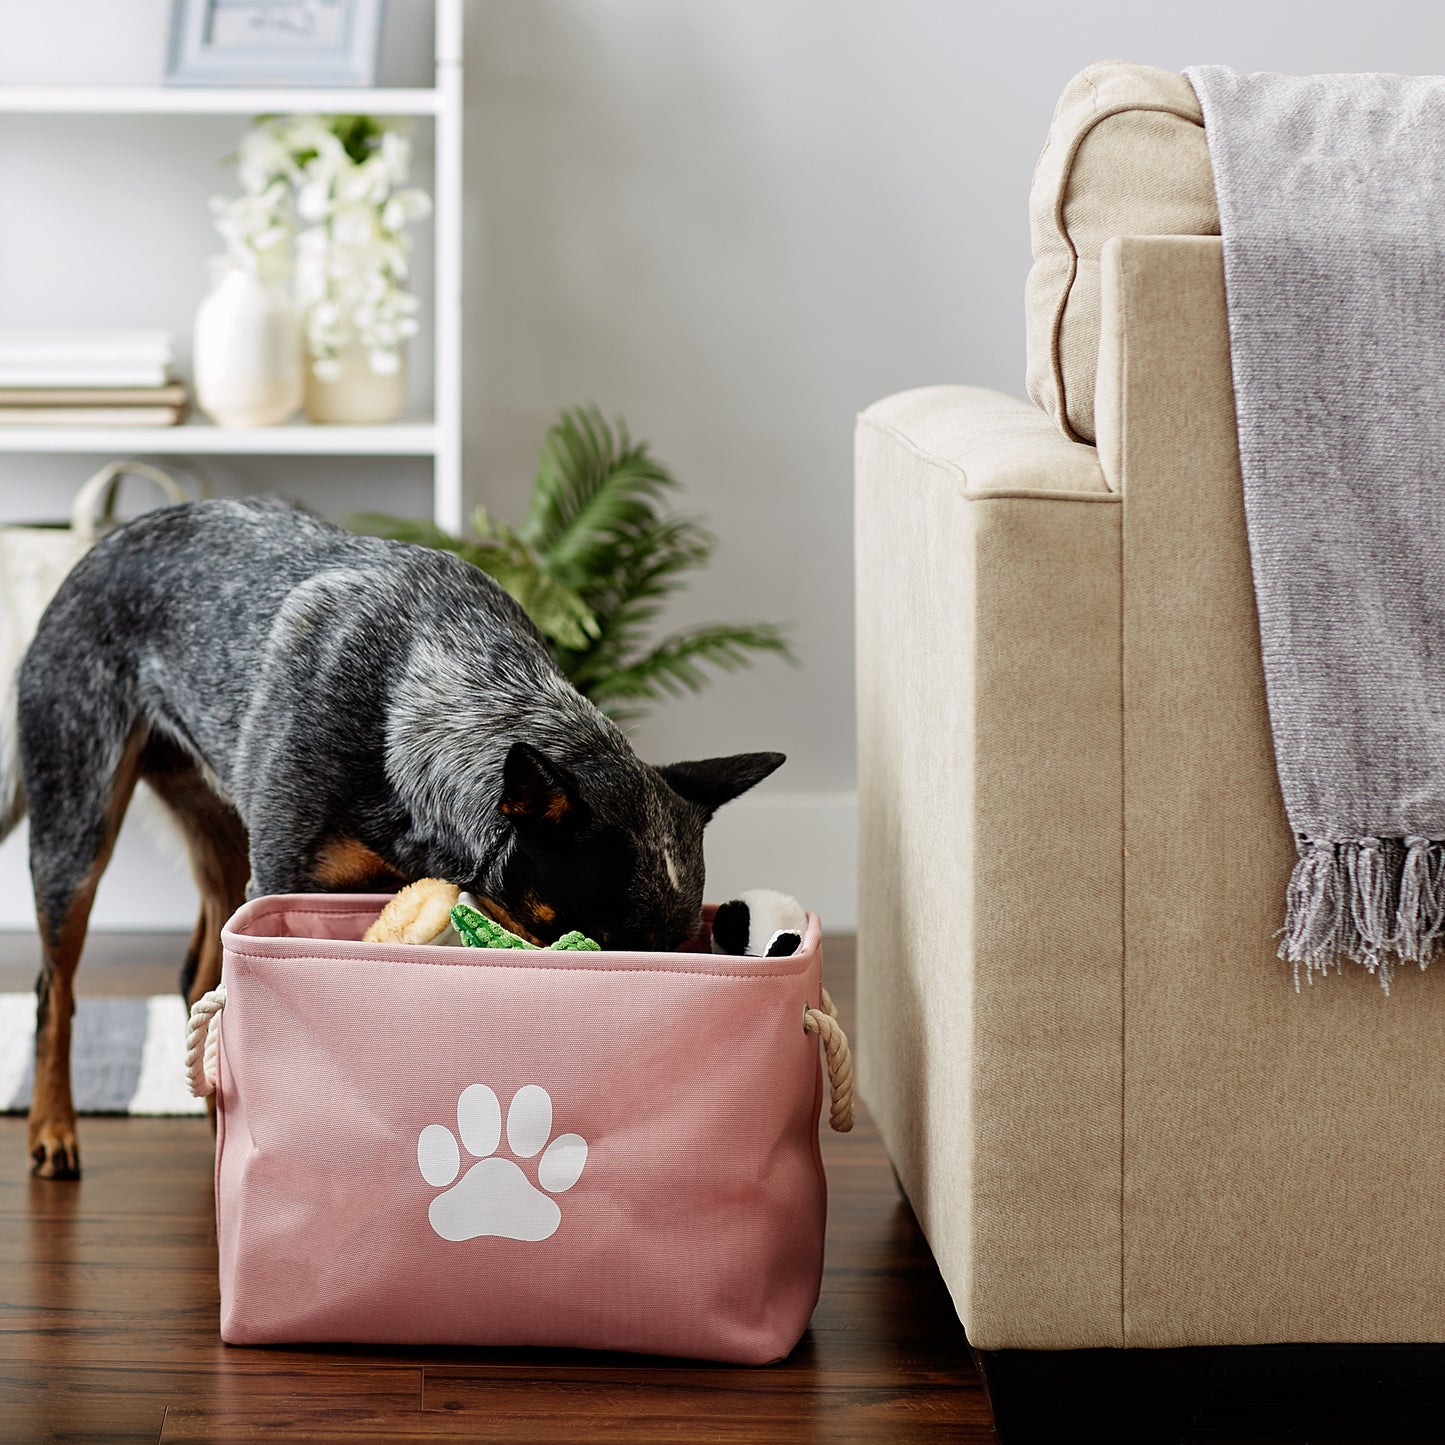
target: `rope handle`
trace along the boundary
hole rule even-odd
[[[187,1025],[185,1067],[191,1094],[200,1099],[214,1093],[217,1081],[218,1063],[217,1059],[220,1015],[226,1003],[226,991],[223,986],[205,994],[192,1005]]]
[[[827,990],[821,990],[822,1008],[807,1008],[804,1013],[804,1033],[819,1035],[823,1045],[830,1085],[830,1125],[835,1132],[845,1133],[853,1128],[853,1067],[850,1047],[846,1034],[838,1022],[837,1011]]]

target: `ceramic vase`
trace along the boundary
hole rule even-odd
[[[293,416],[303,400],[302,344],[299,312],[281,285],[233,264],[223,264],[214,271],[212,288],[198,310],[195,321],[193,359],[196,405],[222,427],[258,427],[282,424]]]
[[[372,370],[366,350],[359,342],[353,341],[342,347],[337,356],[339,375],[329,380],[318,377],[311,365],[307,364],[305,380],[305,409],[310,422],[326,424],[379,424],[395,421],[402,412],[406,394],[406,369],[403,355],[395,372],[379,374]]]

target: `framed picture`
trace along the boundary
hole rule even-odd
[[[166,80],[170,85],[332,87],[374,85],[384,0],[173,0],[171,45]]]

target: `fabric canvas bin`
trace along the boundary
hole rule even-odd
[[[222,1339],[235,1345],[292,1342],[572,1346],[762,1364],[785,1356],[804,1332],[820,1291],[826,1200],[817,1129],[824,1092],[818,1040],[804,1031],[804,1012],[822,1001],[820,923],[812,914],[799,952],[770,960],[709,953],[709,908],[701,935],[682,953],[577,953],[361,943],[386,896],[299,895],[257,898],[241,907],[223,931],[225,1004],[213,1033],[217,1113],[216,1189]]]

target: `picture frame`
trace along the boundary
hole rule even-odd
[[[375,84],[384,0],[173,0],[166,84],[176,86],[315,87],[369,87]]]

